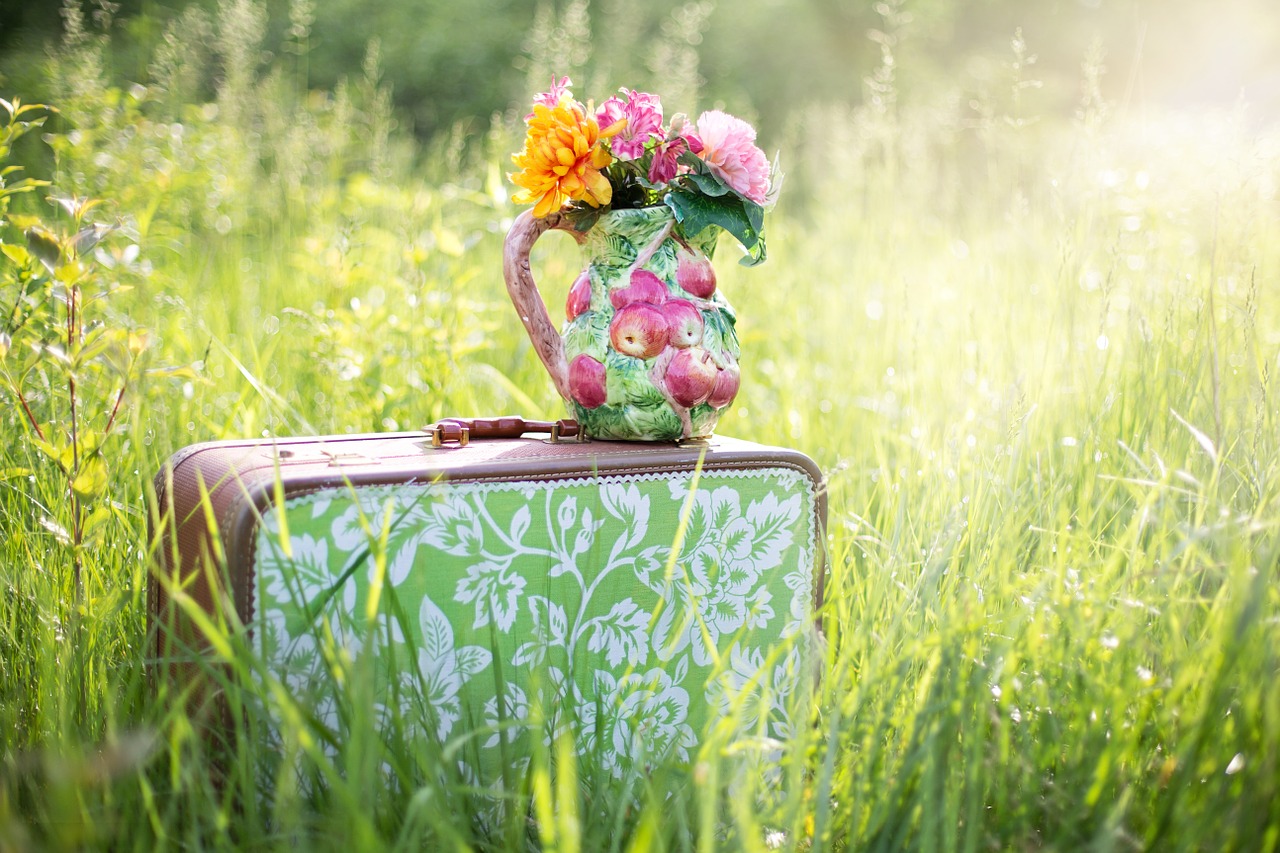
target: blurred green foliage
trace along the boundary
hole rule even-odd
[[[8,339],[0,363],[25,381],[4,386],[0,436],[0,849],[308,848],[551,849],[550,812],[589,849],[939,849],[1268,850],[1280,846],[1280,445],[1275,376],[1280,367],[1280,137],[1241,108],[1171,114],[1157,109],[1155,71],[1132,62],[1138,41],[1153,64],[1181,49],[1179,79],[1237,79],[1276,30],[1251,0],[1199,10],[1194,5],[972,4],[653,6],[617,2],[535,7],[493,74],[496,98],[428,124],[397,109],[399,43],[385,37],[372,50],[356,16],[347,64],[325,58],[319,11],[226,0],[177,12],[159,3],[83,8],[51,45],[6,33],[6,86],[50,93],[59,114],[6,152],[8,190],[28,175],[53,187],[11,196],[0,237],[0,296]],[[145,675],[154,474],[179,447],[205,439],[409,429],[448,415],[563,413],[501,286],[502,238],[515,213],[503,175],[521,133],[518,103],[554,69],[572,72],[584,93],[640,78],[680,106],[717,100],[761,118],[790,171],[763,268],[743,270],[721,244],[718,284],[734,302],[749,366],[721,432],[804,449],[829,473],[828,650],[811,723],[784,743],[780,786],[750,764],[761,743],[721,728],[697,762],[621,782],[590,762],[558,777],[556,806],[544,798],[553,758],[541,751],[499,822],[484,817],[497,797],[459,779],[420,727],[377,728],[367,657],[334,665],[334,693],[351,712],[332,730],[303,699],[263,688],[250,639],[232,623],[214,627],[228,653],[207,665],[236,702],[268,704],[282,719],[282,754],[267,754],[251,717],[231,754],[217,755],[181,700],[154,692]],[[89,371],[77,389],[111,454],[87,482],[84,547],[75,547],[74,482],[40,446],[29,423],[65,425],[67,368],[48,337],[18,331],[29,304],[53,324],[66,317],[26,231],[34,213],[79,234],[43,197],[103,199],[92,220],[113,230],[92,250],[85,337],[123,329],[157,372],[134,370],[115,421],[110,413],[125,374]],[[540,241],[534,260],[548,302],[557,303],[580,268],[571,239]],[[1128,22],[1089,49],[1090,21]],[[629,49],[656,25],[668,52]],[[422,5],[420,20],[453,20],[446,8]]]
[[[261,0],[264,13],[258,33],[259,70],[276,58],[291,60],[300,85],[324,91],[359,71],[371,41],[376,39],[396,111],[420,139],[435,136],[461,122],[471,131],[484,130],[492,114],[516,109],[555,72],[573,75],[584,97],[602,99],[619,86],[664,92],[668,110],[690,112],[718,104],[761,121],[767,135],[811,103],[862,104],[872,95],[864,75],[879,53],[888,17],[898,20],[893,32],[899,90],[946,94],[962,101],[1000,83],[994,56],[1019,28],[1037,57],[1040,113],[1068,115],[1077,98],[1080,61],[1093,41],[1099,41],[1115,73],[1105,83],[1108,97],[1160,106],[1225,105],[1241,97],[1253,105],[1257,119],[1280,117],[1280,20],[1268,0],[1229,0],[1209,6],[1197,0],[1047,0],[1030,5],[1020,0],[884,0],[880,2],[763,0],[654,0],[645,4],[619,0],[472,0],[460,4],[432,0]],[[45,98],[44,46],[59,37],[64,23],[57,1],[0,1],[0,77],[30,98]],[[109,6],[118,40],[107,61],[117,82],[140,80],[165,30],[187,7],[196,6],[215,18],[216,0],[122,0]],[[86,21],[103,14],[100,0],[79,0]],[[669,83],[686,79],[698,84],[673,91]]]

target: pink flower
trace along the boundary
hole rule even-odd
[[[659,144],[655,147],[647,179],[654,184],[662,184],[671,181],[679,172],[680,166],[677,158],[688,149],[688,142],[682,137],[675,137],[667,141]]]
[[[536,105],[540,104],[552,108],[556,107],[562,99],[572,98],[572,94],[568,87],[572,85],[571,79],[566,76],[560,78],[558,82],[553,76],[550,90],[535,96],[532,102]],[[526,116],[526,120],[532,117],[533,112]]]
[[[697,121],[698,134],[703,145],[701,157],[715,175],[731,188],[757,204],[765,204],[769,180],[769,163],[763,152],[754,144],[755,131],[747,122],[717,110],[703,113]]]
[[[666,183],[687,169],[678,163],[678,158],[688,149],[699,155],[703,149],[703,144],[698,136],[687,123],[684,114],[677,114],[672,120],[666,140],[655,146],[648,176],[650,183],[657,184]]]
[[[626,127],[609,141],[612,154],[620,159],[633,160],[643,155],[646,143],[652,138],[661,141],[664,137],[662,126],[662,109],[660,98],[656,95],[621,88],[625,100],[614,95],[603,103],[597,112],[597,121],[602,129],[610,127],[621,119],[626,119]]]

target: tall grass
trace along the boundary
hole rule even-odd
[[[192,10],[174,23],[142,84],[121,90],[101,79],[100,42],[85,29],[58,50],[51,69],[66,91],[48,151],[16,150],[62,193],[108,199],[106,220],[123,226],[103,244],[97,284],[131,283],[102,306],[104,322],[150,333],[149,375],[128,394],[108,463],[109,488],[86,508],[102,520],[85,548],[69,545],[67,477],[38,451],[14,397],[4,396],[0,473],[0,848],[319,847],[634,849],[1277,849],[1280,745],[1280,422],[1273,383],[1279,348],[1280,136],[1249,130],[1236,114],[1136,118],[1098,99],[1099,54],[1089,60],[1077,122],[1035,121],[1028,47],[1015,39],[1002,85],[981,93],[899,93],[893,86],[893,26],[881,32],[884,66],[867,71],[868,105],[854,112],[813,107],[788,132],[789,193],[770,221],[770,263],[747,272],[721,246],[720,285],[738,309],[747,368],[743,392],[720,431],[806,450],[830,473],[827,651],[808,726],[781,747],[780,776],[744,760],[752,745],[713,727],[695,761],[617,780],[560,744],[538,747],[497,803],[457,771],[454,744],[434,744],[414,718],[377,719],[361,661],[338,657],[339,738],[308,699],[281,695],[235,626],[222,626],[229,697],[245,723],[229,753],[210,743],[176,696],[152,692],[144,673],[151,477],[174,450],[199,439],[412,428],[443,416],[495,413],[559,416],[560,407],[509,307],[499,278],[501,239],[513,213],[502,178],[515,130],[497,121],[486,139],[413,153],[393,123],[372,50],[364,72],[330,93],[299,88],[301,51],[267,69],[236,34],[252,23],[253,3],[225,3],[216,17]],[[534,261],[553,305],[578,268],[570,241],[541,248]],[[45,202],[25,198],[11,213],[52,217]],[[45,406],[57,389],[34,383],[33,401]],[[82,598],[71,581],[75,557],[84,561]],[[0,304],[12,307],[11,264]]]

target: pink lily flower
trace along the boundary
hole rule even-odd
[[[625,129],[610,139],[610,149],[617,158],[633,161],[643,155],[647,142],[651,139],[662,140],[664,136],[662,125],[662,109],[660,98],[656,95],[621,88],[625,99],[614,96],[605,101],[597,111],[597,122],[603,128],[612,126],[620,120],[626,119]]]
[[[660,184],[669,182],[675,177],[687,169],[679,164],[678,159],[685,151],[690,150],[697,155],[703,151],[703,142],[687,122],[684,114],[677,114],[672,120],[670,128],[666,135],[666,140],[655,146],[648,176],[650,183]]]
[[[573,84],[568,76],[561,77],[558,82],[553,75],[550,90],[536,95],[532,101],[536,105],[540,104],[552,108],[556,107],[563,98],[572,98],[572,92],[567,88]],[[526,120],[532,118],[533,112],[525,116]]]

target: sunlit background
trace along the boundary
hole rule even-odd
[[[291,42],[304,55],[307,85],[324,90],[359,70],[371,39],[377,40],[399,119],[422,139],[447,131],[457,123],[476,132],[487,128],[492,114],[517,110],[533,86],[541,86],[552,70],[573,76],[601,98],[618,86],[666,91],[666,82],[697,76],[699,91],[668,94],[669,110],[691,111],[717,104],[759,119],[767,142],[812,104],[859,104],[870,96],[866,79],[879,56],[881,32],[894,43],[896,84],[906,103],[950,104],[958,123],[972,117],[970,101],[1003,89],[1008,44],[1019,30],[1034,61],[1023,75],[1040,83],[1024,93],[1028,114],[1070,116],[1080,98],[1081,64],[1095,51],[1107,67],[1102,93],[1126,110],[1240,108],[1255,125],[1280,119],[1280,15],[1270,0],[998,0],[887,2],[760,0],[637,3],[626,0],[477,0],[449,3],[432,0],[269,0],[260,38],[264,53],[283,52]],[[41,59],[62,24],[58,0],[5,0],[0,6],[0,68],[6,89],[41,96]],[[110,59],[116,75],[141,78],[167,23],[189,4],[213,9],[216,4],[153,0],[123,0],[115,5],[115,29],[122,37]]]
[[[0,0],[0,97],[55,106],[0,120],[0,191],[0,849],[294,848],[299,849],[583,849],[1276,850],[1280,836],[1280,416],[1280,15],[1275,0],[882,0],[540,0],[67,0]],[[519,211],[508,176],[530,101],[555,75],[597,104],[622,86],[660,93],[667,116],[719,107],[751,121],[786,173],[780,204],[767,215],[768,262],[743,269],[726,238],[715,253],[718,288],[737,309],[744,381],[716,431],[807,452],[829,477],[827,653],[806,726],[757,738],[750,708],[716,728],[695,765],[662,766],[624,785],[590,759],[559,777],[551,810],[548,750],[533,740],[531,773],[498,794],[448,774],[418,706],[399,726],[378,726],[368,656],[333,660],[327,707],[348,711],[334,724],[310,698],[264,689],[247,636],[229,623],[206,670],[239,675],[228,695],[283,719],[280,752],[260,749],[252,719],[227,756],[215,755],[181,703],[154,691],[145,669],[153,475],[184,445],[210,440],[418,429],[444,416],[565,413],[502,287],[503,239]],[[539,239],[532,264],[555,317],[583,263],[568,235]],[[80,281],[86,346],[66,348],[71,297],[64,281]],[[6,196],[25,175],[54,186]],[[777,767],[758,764],[765,744],[782,752]]]

